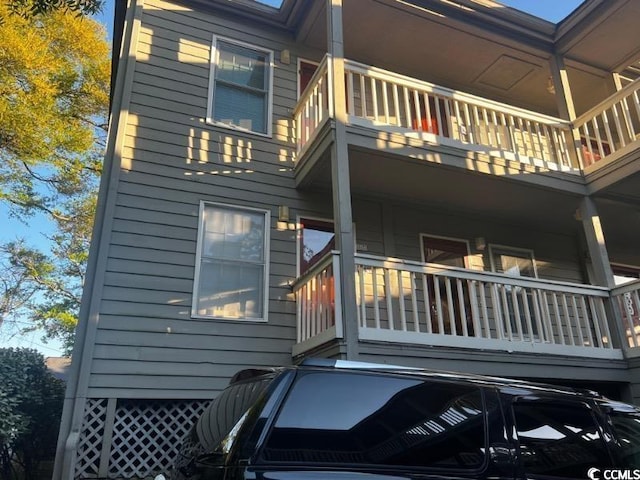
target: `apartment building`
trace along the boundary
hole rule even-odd
[[[538,380],[595,389],[625,400],[640,402],[640,98],[639,2],[632,0],[587,0],[557,26],[490,0],[284,0],[279,9],[248,0],[134,0],[117,2],[110,133],[92,249],[58,449],[55,478],[145,478],[168,468],[181,435],[238,369],[295,363],[310,355]]]

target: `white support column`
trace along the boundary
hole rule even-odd
[[[603,230],[595,204],[592,198],[586,196],[581,203],[578,212],[583,225],[589,256],[591,260],[592,274],[591,283],[609,288],[613,288],[615,284],[613,273],[607,251]],[[618,303],[610,298],[605,304],[605,312],[611,333],[611,340],[614,348],[620,348],[626,344],[624,336],[623,318]]]
[[[330,56],[329,81],[332,87],[333,95],[329,100],[332,104],[334,115],[334,136],[331,151],[333,210],[336,238],[336,245],[340,252],[340,283],[342,292],[340,305],[336,304],[336,308],[341,308],[347,359],[354,360],[358,358],[358,332],[355,281],[355,241],[353,229],[348,152],[346,130],[347,117],[346,104],[343,33],[342,22],[342,0],[326,0],[327,10],[327,46]]]
[[[560,118],[570,121],[576,120],[576,114],[564,59],[560,55],[554,54],[550,60],[550,66],[558,110]],[[572,129],[572,139],[574,148],[571,157],[577,159],[579,164],[583,166],[582,149],[580,139],[580,132],[576,129]]]
[[[581,202],[579,209],[579,215],[582,222],[586,240],[594,277],[591,281],[597,285],[611,288],[615,286],[611,267],[606,247],[603,229],[593,200],[589,197],[585,197]]]

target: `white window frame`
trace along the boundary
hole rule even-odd
[[[462,238],[453,237],[437,235],[434,235],[426,233],[419,233],[419,245],[421,256],[422,263],[426,263],[424,248],[424,237],[426,237],[444,240],[454,241],[467,244],[466,245],[467,254],[464,257],[464,261],[465,269],[470,269],[469,263],[470,249],[470,244],[469,240]]]
[[[498,273],[496,270],[496,266],[494,256],[494,250],[509,252],[510,251],[516,254],[521,254],[528,255],[531,259],[533,267],[534,274],[534,278],[538,278],[537,264],[535,256],[533,249],[522,248],[505,245],[497,244],[489,244],[488,249],[491,271],[494,273]],[[508,275],[507,273],[501,273],[504,275]],[[529,277],[522,277],[525,278],[531,278]]]
[[[274,62],[274,52],[268,49],[225,37],[213,35],[210,60],[210,71],[207,104],[207,111],[206,122],[209,124],[256,135],[272,138],[273,110],[273,88]],[[213,103],[215,90],[215,76],[217,63],[218,51],[217,45],[219,40],[220,41],[267,54],[268,61],[267,63],[268,73],[267,71],[268,86],[266,108],[266,132],[261,132],[244,128],[240,126],[218,121],[214,119]]]
[[[243,322],[264,323],[268,322],[269,290],[270,241],[270,226],[271,214],[270,210],[206,201],[200,201],[199,211],[198,230],[196,249],[195,270],[193,288],[191,314],[191,318],[200,319],[209,319],[235,322],[239,321]],[[204,243],[204,228],[205,210],[209,206],[235,210],[241,212],[262,213],[265,217],[263,246],[264,250],[263,309],[263,318],[220,317],[210,315],[202,315],[197,312],[198,298],[198,293],[202,255],[202,251]]]

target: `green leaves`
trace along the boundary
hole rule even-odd
[[[13,469],[16,465],[20,465],[26,478],[30,478],[36,471],[37,466],[40,461],[51,458],[55,451],[56,439],[64,397],[64,384],[53,377],[46,367],[43,356],[34,350],[28,349],[9,349],[0,349],[0,479],[18,478]]]
[[[19,15],[25,18],[46,14],[56,11],[71,12],[78,14],[90,15],[98,13],[102,8],[104,4],[104,0],[8,0],[8,7],[11,13]]]

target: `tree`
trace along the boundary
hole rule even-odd
[[[25,480],[36,478],[38,467],[42,461],[51,459],[55,454],[56,440],[64,398],[64,383],[53,376],[47,369],[42,355],[32,349],[0,349],[0,479],[5,480],[19,478],[17,469]]]
[[[27,317],[31,322],[29,326],[44,328],[48,336],[62,338],[70,348],[78,310],[94,210],[98,180],[101,170],[101,153],[105,142],[110,70],[109,51],[104,28],[90,18],[66,14],[63,8],[44,15],[21,16],[11,15],[9,7],[1,2],[0,15],[5,21],[0,25],[0,198],[14,218],[27,222],[37,214],[45,215],[55,226],[55,233],[49,237],[49,252],[19,239],[0,247],[0,269],[3,279],[0,283],[0,320],[7,326]],[[43,0],[46,4],[59,5],[67,1]]]
[[[7,3],[9,11],[14,14],[17,14],[26,18],[44,14],[48,14],[55,11],[72,12],[80,14],[91,15],[100,11],[104,3],[103,0],[8,0]]]

